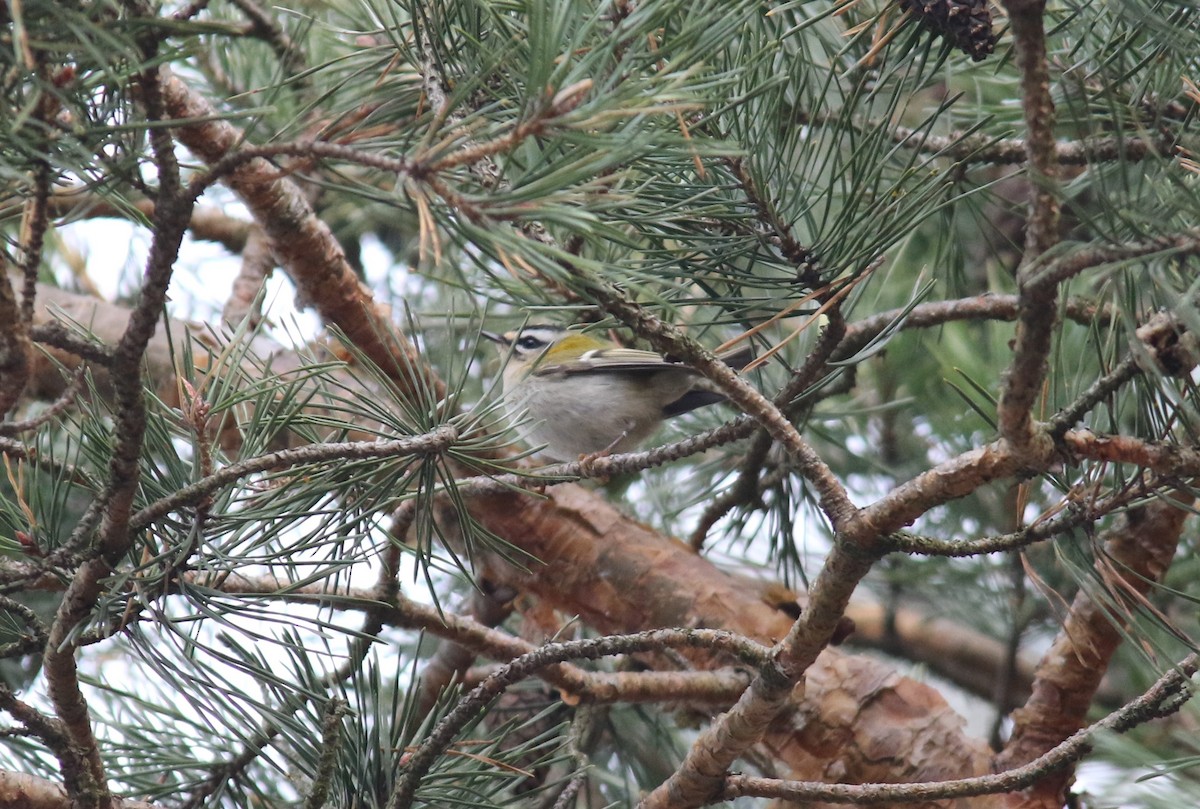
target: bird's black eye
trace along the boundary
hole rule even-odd
[[[545,347],[546,343],[537,337],[530,335],[525,335],[518,338],[516,345],[521,348],[529,350]]]

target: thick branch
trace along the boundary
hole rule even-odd
[[[88,764],[87,779],[66,779],[67,790],[74,799],[93,801],[101,807],[110,803],[111,799],[88,708],[79,683],[75,657],[78,640],[77,628],[89,618],[107,578],[130,547],[129,518],[139,479],[139,464],[146,425],[141,369],[146,348],[154,334],[165,303],[168,285],[191,211],[191,201],[181,194],[179,171],[170,137],[164,129],[151,128],[149,134],[161,188],[151,247],[139,299],[114,350],[112,368],[115,405],[114,437],[105,489],[91,508],[91,518],[80,520],[72,543],[82,547],[97,513],[99,517],[98,535],[92,544],[97,555],[85,562],[76,572],[54,619],[43,660],[48,694],[68,735]],[[139,84],[150,121],[161,117],[158,75],[152,68],[139,75]]]
[[[400,385],[403,393],[414,401],[423,401],[430,395],[439,400],[445,396],[444,384],[423,364],[414,347],[392,326],[384,311],[377,307],[369,290],[359,281],[342,248],[326,224],[316,216],[301,190],[266,159],[254,158],[230,169],[224,180],[245,203],[271,240],[276,255],[307,301],[316,308],[326,322],[337,326],[357,348]],[[185,121],[177,129],[179,140],[210,165],[219,162],[242,144],[242,133],[225,121],[218,119],[216,111],[206,100],[191,91],[178,77],[164,69],[164,101],[173,118]]]
[[[770,797],[799,802],[823,801],[828,803],[861,805],[920,802],[993,794],[1018,789],[1045,779],[1047,775],[1060,771],[1090,752],[1093,736],[1102,731],[1124,732],[1149,720],[1174,713],[1182,706],[1189,691],[1189,679],[1197,670],[1196,656],[1191,656],[1161,677],[1148,691],[1119,710],[1073,735],[1028,764],[998,773],[972,778],[930,783],[857,785],[792,782],[744,776],[729,776],[722,797],[728,799],[745,796]]]
[[[1007,746],[997,761],[1002,769],[1029,762],[1082,727],[1095,694],[1131,618],[1153,583],[1160,580],[1173,558],[1193,498],[1177,490],[1178,506],[1159,500],[1126,512],[1121,522],[1104,535],[1103,555],[1096,560],[1096,572],[1114,601],[1110,604],[1095,602],[1084,587],[1075,599],[1062,631],[1039,665],[1030,699],[1012,715],[1016,724]],[[1067,772],[1041,781],[1013,805],[1032,807],[1061,806],[1069,781]]]
[[[488,564],[488,579],[533,593],[556,608],[575,616],[602,632],[689,625],[726,628],[761,640],[776,640],[788,632],[793,619],[762,602],[743,581],[725,575],[684,546],[624,518],[609,505],[590,497],[575,485],[554,488],[550,500],[533,502],[514,510],[506,498],[488,498],[474,509],[482,524],[544,562],[533,571],[522,571],[499,559]],[[803,709],[794,722],[785,715],[767,728],[766,743],[798,778],[885,781],[899,769],[937,770],[942,778],[981,773],[986,756],[980,746],[964,738],[952,713],[932,690],[887,673],[882,664],[826,648],[809,671],[802,698],[789,687],[787,696]],[[888,738],[906,740],[891,758],[866,747],[886,726]],[[937,761],[918,753],[923,749],[938,749]],[[815,737],[802,729],[816,726],[826,729]],[[697,665],[708,667],[714,662],[693,658]],[[847,698],[857,708],[843,713]],[[831,610],[821,606],[822,622]]]

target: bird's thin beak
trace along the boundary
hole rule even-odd
[[[481,331],[480,336],[490,341],[499,345],[508,345],[509,341],[502,335],[487,331]]]

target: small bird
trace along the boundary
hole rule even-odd
[[[545,445],[541,453],[554,460],[565,461],[631,450],[651,435],[664,419],[724,400],[724,396],[693,368],[654,352],[627,348],[594,336],[552,325],[528,325],[522,329],[502,334],[482,332],[508,358],[502,376],[506,407],[512,419],[524,413],[529,420],[522,437],[533,446]],[[753,353],[747,346],[719,357],[738,370],[749,362]]]

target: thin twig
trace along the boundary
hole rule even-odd
[[[112,370],[115,406],[114,433],[106,486],[73,533],[72,544],[82,546],[93,521],[99,517],[95,547],[99,553],[78,568],[60,606],[50,632],[43,663],[49,697],[72,742],[87,762],[91,782],[88,786],[69,778],[65,783],[68,793],[78,800],[86,792],[102,805],[112,800],[86,700],[81,692],[75,657],[77,627],[89,618],[106,580],[131,543],[129,519],[139,482],[141,450],[146,426],[144,392],[140,371],[146,348],[161,318],[173,269],[191,212],[192,201],[184,197],[171,137],[165,128],[149,127],[148,134],[160,183],[158,204],[141,296],[113,353]],[[150,67],[137,76],[148,120],[163,120],[158,69]],[[145,46],[149,57],[157,44]]]
[[[303,52],[266,10],[251,0],[230,0],[250,21],[249,34],[267,43],[275,54],[284,73],[284,79],[298,84],[301,89],[307,87],[308,81],[307,77],[295,75],[307,72]]]
[[[322,809],[328,799],[330,787],[341,746],[342,719],[348,712],[347,702],[337,696],[328,700],[322,712],[322,742],[320,748],[320,754],[311,790],[304,802],[304,809]]]
[[[1075,277],[1088,270],[1133,260],[1174,256],[1192,256],[1200,254],[1200,230],[1190,229],[1177,233],[1165,234],[1143,242],[1114,245],[1099,245],[1080,248],[1043,265],[1031,267],[1025,286],[1030,290],[1047,289]]]
[[[718,386],[730,402],[752,418],[776,440],[794,460],[798,470],[813,486],[822,509],[835,530],[857,510],[841,483],[828,466],[804,439],[777,406],[730,368],[676,327],[663,321],[629,299],[626,294],[600,279],[583,279],[597,304],[663,353],[678,357]]]
[[[1048,424],[1050,435],[1056,439],[1078,423],[1085,415],[1128,382],[1142,372],[1133,355],[1128,355],[1109,372],[1096,380],[1070,404],[1049,420]]]
[[[45,236],[49,223],[48,210],[51,182],[51,167],[47,157],[39,157],[35,161],[33,172],[33,194],[28,197],[21,222],[20,241],[22,254],[20,265],[24,281],[21,318],[26,330],[32,324],[35,305],[37,283],[42,257]],[[60,102],[57,95],[42,90],[34,109],[33,118],[41,124],[34,136],[38,144],[32,148],[44,153],[49,153],[48,133]],[[44,53],[40,47],[37,53],[38,61],[36,72],[40,80],[49,84],[51,79],[46,65]]]
[[[71,353],[80,358],[104,367],[112,366],[113,361],[113,348],[105,344],[87,339],[71,331],[59,321],[52,321],[34,326],[30,336],[36,342]]]
[[[216,585],[193,575],[188,578],[225,593],[270,596],[286,602],[317,604],[335,610],[357,610],[370,612],[385,625],[403,629],[418,630],[465,647],[475,654],[506,663],[537,650],[533,644],[470,618],[413,601],[397,592],[387,599],[379,598],[376,593],[354,590],[330,591],[319,585],[287,586],[266,580],[232,576]],[[674,671],[594,672],[564,663],[546,667],[536,675],[576,701],[599,704],[618,702],[688,702],[727,705],[745,689],[749,679],[745,672],[727,669],[704,671]],[[766,647],[748,647],[765,658]]]
[[[72,794],[78,799],[87,794],[91,794],[96,787],[91,781],[89,766],[83,751],[77,749],[72,743],[71,738],[61,721],[47,716],[32,706],[16,697],[6,684],[0,683],[0,707],[21,724],[29,734],[40,740],[56,757],[65,780],[68,784],[81,783],[88,787],[86,792]]]
[[[1148,691],[1119,710],[1076,733],[1041,756],[1025,765],[1004,772],[970,778],[918,784],[832,784],[780,780],[737,775],[726,777],[721,800],[732,800],[738,797],[766,797],[799,802],[822,802],[861,805],[880,803],[933,801],[1014,791],[1035,783],[1049,774],[1079,760],[1091,750],[1094,737],[1102,731],[1124,732],[1147,721],[1174,713],[1181,708],[1190,689],[1189,679],[1197,670],[1196,655],[1191,655],[1158,679]]]
[[[966,164],[1017,165],[1028,160],[1029,143],[1024,139],[998,137],[978,132],[969,134],[957,131],[941,136],[903,126],[895,125],[888,130],[893,142],[906,147]],[[1160,132],[1156,136],[1146,137],[1133,133],[1126,133],[1073,140],[1058,140],[1055,158],[1060,166],[1080,166],[1113,161],[1131,162],[1172,155],[1183,133]],[[835,124],[839,126],[847,125],[843,117],[839,116],[804,116],[803,123],[816,126]],[[869,121],[866,125],[850,124],[857,132],[875,132],[888,123],[880,121]]]
[[[1185,521],[1195,500],[1189,492],[1179,490],[1128,511],[1102,535],[1103,553],[1098,553],[1094,564],[1100,596],[1089,592],[1092,588],[1084,587],[1076,595],[1060,631],[1038,665],[1029,699],[1011,715],[1015,724],[1005,749],[996,760],[999,767],[1007,768],[1039,757],[1046,749],[1086,723],[1087,715],[1101,680],[1124,639],[1132,619],[1131,608],[1147,604],[1144,597],[1169,568],[1179,546]],[[1031,786],[1031,803],[1045,805],[1062,802],[1069,782],[1068,774],[1059,774]],[[1112,581],[1110,575],[1116,563],[1133,575]],[[1171,626],[1161,615],[1156,620]]]
[[[130,531],[142,530],[161,517],[177,509],[196,504],[212,494],[246,476],[266,471],[275,471],[301,465],[324,463],[336,460],[361,460],[435,454],[444,451],[458,439],[458,430],[452,425],[446,424],[424,435],[385,441],[369,441],[314,444],[268,453],[226,466],[210,475],[138,511],[130,520]]]
[[[797,269],[797,282],[810,287],[820,283],[820,277],[812,251],[797,241],[791,228],[786,224],[778,213],[776,205],[755,182],[743,158],[728,158],[726,162],[746,196],[757,212],[758,219],[769,227],[772,232],[772,239],[784,257],[791,261]]]
[[[36,612],[21,602],[0,594],[0,608],[11,615],[17,616],[24,622],[28,629],[28,633],[23,633],[16,639],[7,643],[0,645],[0,657],[14,657],[42,651],[48,638],[48,631]]]
[[[568,748],[575,763],[575,771],[557,797],[551,809],[572,809],[575,805],[575,797],[587,780],[591,762],[587,753],[587,740],[592,734],[593,717],[596,709],[592,706],[584,705],[577,708],[568,733]]]
[[[1026,150],[1032,189],[1026,220],[1024,254],[1018,276],[1019,313],[1012,362],[1004,375],[997,410],[997,419],[1001,436],[1032,458],[1043,449],[1033,445],[1048,439],[1039,435],[1033,423],[1032,412],[1048,370],[1048,359],[1057,316],[1057,285],[1031,285],[1042,256],[1058,241],[1060,212],[1056,182],[1058,166],[1054,133],[1055,109],[1050,89],[1043,16],[1045,4],[1036,0],[1007,0],[1004,5],[1009,15],[1021,78],[1022,109],[1028,134]]]
[[[760,473],[773,442],[772,436],[761,428],[756,434],[742,462],[742,466],[735,484],[715,499],[701,516],[688,542],[697,552],[702,548],[704,540],[711,527],[734,507],[750,502],[759,497],[762,485]],[[846,333],[845,321],[839,309],[831,310],[828,324],[801,367],[793,374],[786,385],[772,400],[778,407],[787,409],[791,403],[828,371],[828,361],[842,341]]]
[[[550,665],[576,659],[593,659],[620,654],[628,654],[680,647],[716,649],[734,654],[750,665],[763,665],[767,659],[762,646],[733,633],[711,630],[664,629],[631,634],[548,644],[513,661],[491,676],[465,697],[445,716],[416,749],[403,767],[388,805],[388,809],[405,809],[412,805],[419,784],[437,757],[452,741],[455,736],[480,710],[511,685]]]
[[[0,436],[15,435],[36,430],[60,416],[73,404],[82,390],[85,373],[85,368],[81,366],[76,370],[67,386],[55,401],[35,416],[29,419],[13,422],[0,423]]]
[[[917,535],[906,532],[898,532],[884,540],[891,551],[916,555],[960,558],[1019,550],[1084,525],[1092,524],[1105,516],[1130,505],[1148,496],[1164,483],[1163,478],[1152,478],[1126,487],[1106,499],[1083,503],[1072,500],[1065,513],[1057,517],[1040,520],[1023,529],[1005,534],[971,540],[957,541]]]

